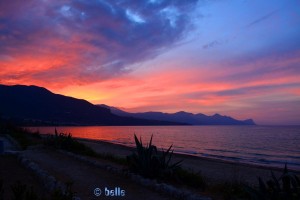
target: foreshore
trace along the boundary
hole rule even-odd
[[[208,182],[219,183],[234,182],[245,183],[251,185],[258,185],[258,176],[265,180],[269,179],[271,175],[271,171],[274,171],[275,176],[279,177],[282,175],[283,167],[281,168],[262,166],[220,160],[210,158],[206,158],[183,154],[174,153],[173,157],[175,161],[183,160],[182,167],[191,171],[198,173],[198,172],[207,179]],[[105,141],[87,139],[77,138],[79,140],[83,143],[91,148],[98,153],[109,154],[119,157],[124,158],[129,155],[134,151],[134,148],[119,144],[112,143]],[[295,174],[300,175],[300,171],[290,170],[294,172]]]
[[[230,191],[238,182],[238,188],[241,184],[246,184],[250,186],[258,186],[258,177],[261,177],[265,182],[271,178],[271,169],[278,179],[282,174],[283,168],[279,169],[225,161],[214,159],[197,157],[192,155],[174,154],[172,162],[183,160],[181,167],[192,172],[193,176],[197,173],[200,173],[205,182],[208,189],[203,191],[193,189],[198,186],[198,182],[190,181],[194,185],[184,186],[175,184],[180,190],[170,186],[168,190],[162,190],[166,193],[160,194],[162,188],[166,188],[166,184],[154,181],[151,187],[144,186],[149,184],[149,180],[141,180],[134,174],[128,179],[127,168],[123,159],[118,158],[125,158],[136,150],[134,147],[130,147],[120,144],[111,143],[107,141],[77,138],[69,139],[74,142],[77,140],[97,152],[99,156],[89,156],[89,154],[79,154],[68,152],[54,146],[49,146],[43,145],[43,139],[29,134],[28,139],[37,141],[21,151],[16,151],[20,158],[22,166],[30,170],[35,169],[38,165],[40,170],[35,170],[38,177],[44,177],[46,171],[48,175],[46,179],[41,180],[46,188],[53,188],[69,181],[74,183],[74,190],[82,199],[90,199],[95,197],[93,190],[98,186],[119,186],[127,190],[126,199],[168,199],[164,194],[169,194],[174,195],[173,191],[180,191],[178,194],[188,188],[188,194],[212,197],[219,200],[220,195],[224,195],[222,191]],[[10,140],[3,138],[5,150],[13,150],[14,138]],[[10,175],[5,179],[9,179],[12,184],[15,177]],[[12,159],[16,164],[18,160],[8,157],[2,157],[2,159]],[[31,181],[23,180],[27,185],[35,182]],[[3,165],[2,168],[8,171],[11,168]],[[299,176],[299,171],[293,171]],[[39,189],[38,184],[35,184],[37,189]],[[46,191],[51,193],[50,189]],[[132,182],[127,180],[133,180]]]

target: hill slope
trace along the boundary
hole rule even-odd
[[[181,123],[168,122],[155,120],[140,119],[132,117],[121,117],[111,113],[110,109],[97,106],[92,104],[87,101],[52,93],[47,89],[35,86],[30,86],[18,85],[12,86],[0,85],[0,116],[7,118],[12,118],[21,122],[25,122],[29,125],[35,123],[35,124],[64,125],[177,125]]]

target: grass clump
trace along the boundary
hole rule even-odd
[[[77,139],[73,138],[71,134],[62,133],[58,133],[56,129],[55,130],[55,134],[53,135],[48,135],[44,140],[44,144],[51,147],[58,149],[60,149],[71,152],[77,154],[98,158],[111,161],[122,165],[126,165],[127,164],[125,159],[116,156],[112,154],[106,153],[98,153],[93,150],[93,149],[82,143],[77,140]]]
[[[76,140],[77,139],[74,139],[70,133],[68,134],[62,133],[58,133],[56,129],[55,130],[55,134],[53,135],[49,135],[45,138],[45,142],[44,143],[49,146],[59,149],[65,150],[73,153],[78,154],[90,156],[95,156],[97,155],[92,149]]]
[[[23,150],[27,149],[29,146],[33,145],[38,144],[40,139],[41,139],[40,133],[38,131],[34,132],[31,132],[24,128],[16,126],[12,124],[8,123],[1,123],[1,131],[2,133],[10,135],[19,145]]]
[[[252,200],[299,200],[300,198],[300,180],[298,176],[288,170],[287,165],[285,165],[283,172],[283,173],[280,178],[276,177],[272,171],[271,174],[271,179],[266,182],[264,182],[259,176],[258,180],[259,182],[259,186],[258,188],[254,188],[248,187],[246,188],[251,197]]]

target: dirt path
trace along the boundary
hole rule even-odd
[[[133,200],[137,199],[150,200],[154,199],[158,200],[163,199],[169,199],[149,189],[140,186],[123,177],[117,176],[119,175],[109,173],[107,170],[99,168],[93,166],[77,160],[71,157],[56,151],[43,149],[37,150],[28,150],[23,153],[26,157],[40,165],[40,167],[48,171],[55,177],[62,182],[73,181],[73,190],[77,192],[77,196],[84,200],[85,199],[128,199]],[[125,190],[125,197],[107,197],[103,194],[105,186],[106,187],[112,190],[116,187],[120,187],[123,190]],[[96,197],[93,192],[96,187],[102,189],[102,194],[100,197]]]

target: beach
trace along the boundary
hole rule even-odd
[[[77,154],[43,145],[40,141],[37,145],[30,146],[25,150],[20,151],[16,146],[16,142],[10,136],[2,136],[1,139],[4,143],[5,150],[9,152],[12,151],[18,157],[13,157],[1,156],[2,161],[11,160],[19,165],[18,173],[25,177],[27,175],[26,171],[34,174],[31,181],[25,181],[30,185],[31,183],[40,194],[49,195],[53,189],[68,182],[72,183],[73,191],[82,199],[97,199],[93,191],[98,187],[105,191],[105,187],[112,189],[117,188],[122,189],[127,192],[123,199],[178,199],[183,192],[188,192],[183,199],[194,199],[192,195],[197,195],[201,199],[222,199],[221,189],[212,190],[219,186],[224,187],[237,183],[252,186],[257,186],[258,182],[257,178],[260,177],[265,181],[270,180],[271,170],[278,179],[282,174],[283,169],[259,166],[247,164],[237,163],[208,158],[204,158],[188,155],[173,153],[172,162],[176,162],[182,160],[181,167],[186,170],[195,173],[200,173],[203,178],[210,189],[204,191],[196,187],[191,187],[174,183],[170,182],[165,183],[160,180],[154,180],[139,178],[134,174],[128,174],[128,167],[121,163],[116,162],[117,158],[122,158],[122,160],[135,151],[135,148],[105,141],[77,138],[73,138],[93,150],[100,155],[107,155],[110,159]],[[2,165],[1,169],[5,170],[7,174],[16,173],[7,165]],[[15,176],[6,176],[2,175],[5,179],[10,179],[11,184]],[[299,176],[300,171],[293,171]],[[100,196],[105,199],[109,197]],[[37,183],[43,183],[41,186]]]
[[[284,166],[281,168],[269,167],[232,162],[214,159],[208,158],[202,158],[194,156],[175,153],[173,157],[174,157],[174,162],[181,160],[183,160],[182,165],[183,168],[190,170],[194,172],[200,172],[202,176],[206,178],[208,182],[214,183],[218,183],[220,182],[224,183],[229,182],[240,182],[245,183],[251,185],[258,185],[258,177],[260,177],[264,180],[269,180],[272,170],[276,177],[281,177]],[[129,155],[134,151],[134,148],[129,147],[119,144],[110,143],[105,141],[92,140],[88,139],[82,139],[78,138],[81,142],[90,147],[98,153],[104,153],[111,154],[115,156],[124,158]],[[300,175],[300,171],[292,171],[298,175]]]

